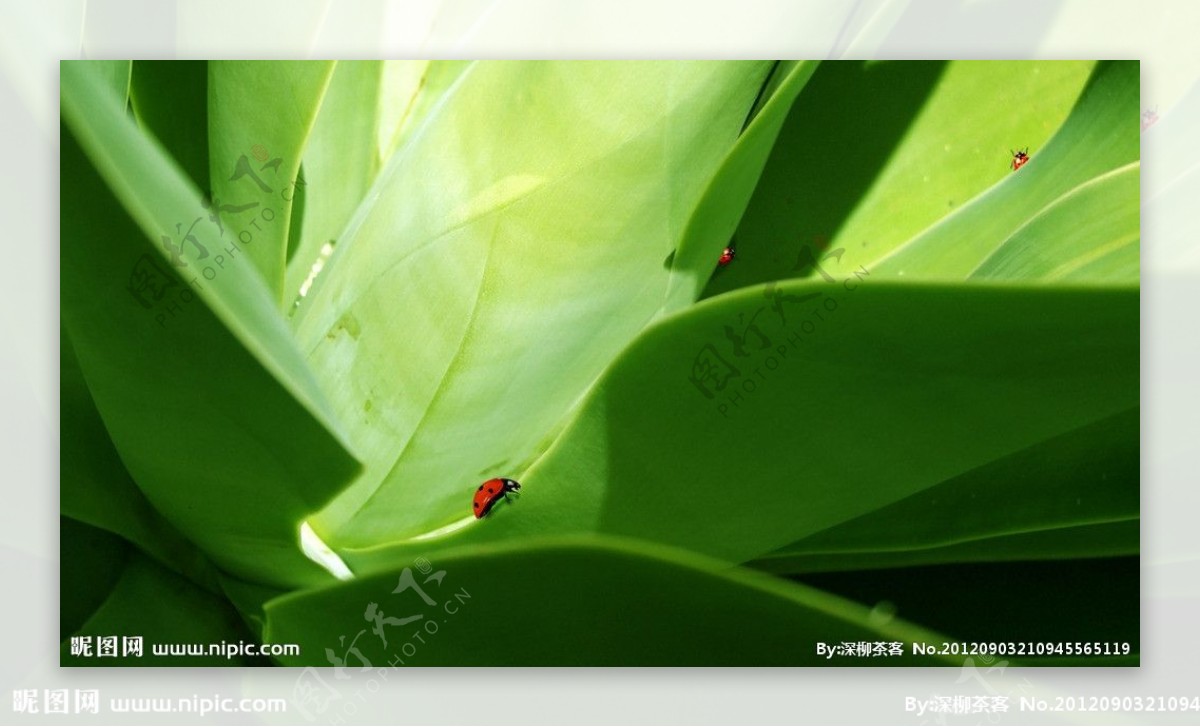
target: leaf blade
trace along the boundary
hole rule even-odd
[[[312,522],[314,528],[329,544],[358,545],[446,525],[460,516],[463,496],[494,472],[516,476],[545,447],[565,413],[603,366],[660,308],[669,274],[662,264],[713,172],[737,137],[766,64],[694,64],[476,63],[459,73],[446,95],[426,113],[375,184],[372,205],[361,207],[295,317],[297,334],[368,460],[367,474]]]
[[[255,225],[254,244],[248,244],[246,254],[263,277],[279,311],[286,311],[293,301],[284,295],[288,232],[294,190],[306,143],[336,62],[329,61],[211,61],[208,70],[208,142],[213,204],[240,221],[250,216],[242,225]],[[237,210],[251,204],[251,209]]]
[[[177,220],[200,219],[201,197],[159,147],[139,132],[88,66],[79,62],[62,63],[62,247],[62,316],[96,406],[128,471],[157,510],[222,567],[249,580],[285,584],[316,583],[330,576],[299,552],[299,521],[330,498],[357,469],[312,377],[255,270],[236,257],[194,290],[152,241]],[[212,228],[195,227],[196,248],[218,250],[224,243]],[[179,261],[184,270],[218,269],[215,261],[204,262],[190,245]],[[164,437],[164,420],[177,426]]]
[[[384,572],[324,589],[289,595],[267,603],[267,639],[301,643],[301,657],[285,659],[287,666],[326,665],[328,657],[343,658],[350,634],[362,633],[353,645],[370,664],[392,663],[407,666],[637,666],[824,665],[834,663],[816,652],[815,642],[934,639],[930,632],[900,621],[877,617],[870,609],[823,592],[740,569],[731,571],[708,559],[639,542],[607,538],[578,538],[536,541],[485,552],[466,550],[436,556],[437,585],[408,569]],[[427,621],[446,623],[426,645],[410,650],[404,645],[406,630],[382,626],[382,637],[360,630],[364,603],[371,612],[402,621],[419,610]],[[457,610],[439,615],[406,589],[395,595],[405,571],[433,600],[443,598]],[[951,657],[917,657],[907,654],[888,659],[893,664],[950,664]],[[510,615],[506,627],[498,630],[486,613]],[[728,629],[731,617],[738,619],[739,629]],[[618,622],[616,629],[593,627]]]

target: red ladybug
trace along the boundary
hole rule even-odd
[[[486,481],[478,487],[473,500],[474,515],[477,519],[485,516],[502,496],[507,501],[509,492],[515,492],[520,490],[520,484],[513,480],[505,478],[494,478]]]
[[[719,258],[718,263],[722,268],[730,264],[736,256],[736,250],[734,245],[730,244],[724,248]]]
[[[1027,153],[1028,147],[1019,151],[1011,151],[1013,158],[1012,157],[1011,167],[1013,171],[1020,169],[1030,158]]]

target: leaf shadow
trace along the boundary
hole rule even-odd
[[[797,257],[807,245],[817,252],[826,247],[880,173],[933,92],[948,63],[943,61],[870,62],[860,61],[822,62],[790,111],[736,232],[739,260],[711,279],[702,294],[705,298],[750,285],[796,276]]]

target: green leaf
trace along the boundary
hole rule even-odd
[[[464,74],[474,65],[477,61],[449,60],[415,61],[384,61],[377,134],[377,145],[380,164],[386,163],[397,150],[403,147],[414,134],[423,127],[425,119]]]
[[[404,61],[341,61],[335,69],[305,150],[305,165],[297,185],[295,205],[301,205],[311,194],[315,203],[311,209],[301,210],[300,220],[307,223],[302,236],[296,234],[297,224],[290,232],[284,295],[294,303],[288,314],[293,314],[357,209],[362,204],[384,163],[409,139],[427,115],[471,65],[471,61]]]
[[[972,271],[1040,211],[1094,179],[1138,161],[1140,149],[1139,120],[1139,65],[1135,60],[1100,63],[1068,119],[1046,145],[1026,165],[920,235],[892,249],[870,264],[880,274],[911,278],[961,279]],[[1072,206],[1071,221],[1082,226],[1093,209],[1082,205]],[[1102,250],[1113,241],[1103,229],[1091,245]],[[1084,247],[1085,238],[1070,243],[1077,250]]]
[[[906,655],[887,658],[888,665],[947,665],[956,659],[913,656],[907,646],[910,641],[941,641],[936,635],[844,599],[742,569],[725,570],[719,563],[684,552],[608,538],[536,541],[486,550],[467,550],[439,555],[429,576],[407,568],[282,597],[267,604],[267,640],[301,644],[300,656],[281,660],[288,666],[327,666],[339,659],[351,673],[368,663],[373,666],[647,666],[820,665],[849,663],[848,659],[831,661],[817,653],[817,642],[902,641]]]
[[[670,257],[671,282],[663,312],[672,312],[692,303],[699,295],[724,247],[728,243],[744,212],[791,107],[817,68],[818,61],[780,63],[756,103],[756,113],[712,180],[690,220],[678,249]]]
[[[85,383],[69,337],[63,330],[60,340],[60,512],[75,520],[123,537],[162,563],[211,590],[216,590],[216,579],[211,563],[152,507],[133,481],[114,448]]]
[[[92,656],[71,655],[69,638],[60,647],[60,666],[239,666],[262,665],[263,659],[242,656],[202,655],[154,655],[153,645],[176,645],[207,649],[209,645],[224,642],[236,645],[250,640],[250,634],[241,626],[236,613],[225,601],[141,556],[134,555],[130,559],[108,597],[88,621],[73,635],[92,638]],[[113,657],[97,657],[98,638],[117,636],[117,655]],[[142,636],[143,653],[140,657],[122,652],[125,637]],[[65,599],[84,583],[64,582],[61,588]]]
[[[1029,146],[1035,157],[1065,118],[1086,81],[1090,62],[849,62],[823,63],[791,109],[736,233],[737,260],[714,274],[705,290],[706,298],[755,283],[805,275],[809,272],[797,263],[805,248],[848,250],[844,271],[869,262],[923,231],[1009,174],[1010,148]]]
[[[1123,555],[1139,552],[1139,409],[1132,409],[1035,445],[965,473],[895,503],[809,537],[763,557],[753,564],[771,572],[800,572],[985,560],[1026,560]]]
[[[124,60],[97,60],[89,62],[96,71],[101,83],[107,87],[123,105],[128,101],[130,94],[131,61]]]
[[[775,291],[784,295],[820,294],[825,321],[815,318],[816,302],[780,301],[795,317],[787,328],[766,308],[763,289],[752,289],[686,314],[648,335],[622,357],[598,392],[607,422],[607,488],[598,523],[602,531],[651,538],[739,561],[825,528],[877,508],[1030,445],[1118,412],[1138,402],[1138,320],[1137,291],[1098,292],[928,286],[917,289],[863,280],[853,292],[840,285],[780,285]],[[740,367],[740,400],[707,386],[714,398],[708,399],[689,378],[695,360],[708,344]],[[764,334],[773,338],[767,350],[749,334],[741,360],[723,332],[726,326],[737,334],[757,314]],[[579,473],[578,460],[566,449],[554,453],[562,474]],[[776,356],[780,376],[770,380],[767,356]],[[783,362],[780,345],[793,360]],[[538,478],[529,477],[531,495]]]
[[[59,544],[60,561],[59,578],[59,591],[62,596],[59,601],[59,636],[61,640],[78,631],[104,601],[123,571],[130,549],[126,542],[106,531],[86,525],[69,517],[60,517]]]
[[[912,622],[970,641],[1070,632],[1135,641],[1138,534],[1139,226],[1136,62],[945,63],[340,61],[61,64],[62,544],[64,555],[61,633],[129,634],[147,601],[159,640],[297,640],[305,652],[287,663],[325,665],[358,653],[383,664],[818,664],[814,641],[941,640]],[[524,487],[479,521],[468,504],[482,478],[518,478]],[[352,567],[357,578],[341,583],[308,558],[313,530]],[[431,612],[415,593],[393,594],[397,580],[428,565],[419,582],[439,599]],[[994,582],[1009,582],[1005,614],[980,622]],[[178,613],[201,627],[172,628],[167,611],[183,600],[207,614]],[[1012,172],[1009,149],[1029,147],[1031,162]],[[734,238],[739,257],[718,269],[716,256]]]
[[[299,552],[298,525],[308,513],[322,506],[358,468],[346,450],[320,393],[255,269],[205,219],[200,196],[162,150],[142,135],[85,62],[62,63],[62,316],[95,404],[127,470],[156,509],[224,569],[249,580],[292,585],[319,582],[329,576]],[[155,242],[166,236],[184,247],[176,268]],[[173,228],[193,222],[194,243],[185,243]],[[211,251],[202,261],[199,248]]]
[[[1136,162],[1084,183],[1045,208],[1011,236],[970,274],[970,278],[1037,279],[1052,281],[1129,283],[1138,281],[1140,272],[1140,201],[1139,197],[1140,165]]]
[[[1139,320],[1137,290],[1058,289],[972,284],[919,286],[851,277],[838,284],[792,281],[770,288],[749,288],[694,307],[649,329],[613,363],[554,447],[525,475],[519,501],[452,535],[456,543],[495,541],[564,532],[603,532],[657,541],[740,563],[895,502],[998,459],[1138,405]],[[338,551],[357,570],[379,568],[442,542],[435,536],[379,547]],[[746,338],[740,358],[726,331]],[[771,309],[769,295],[778,296],[784,318]],[[465,512],[470,490],[463,492],[459,505]],[[763,338],[748,328],[754,321]]]
[[[336,66],[323,99],[304,153],[304,184],[298,187],[296,197],[304,199],[302,231],[294,254],[289,253],[283,297],[290,303],[298,298],[302,286],[308,278],[323,246],[335,242],[366,195],[380,168],[376,134],[383,68],[382,61],[341,61]]]
[[[208,62],[192,60],[176,61],[134,61],[131,88],[132,107],[140,126],[152,134],[172,156],[197,188],[207,193],[210,188],[207,93],[208,75]]]
[[[460,519],[475,484],[491,475],[521,473],[546,447],[572,405],[607,363],[661,309],[671,273],[664,264],[739,133],[769,66],[763,63],[496,63],[477,63],[464,71],[391,159],[295,316],[297,336],[368,467],[364,476],[311,522],[317,533],[333,546],[366,545],[432,530]]]
[[[293,299],[285,296],[285,275],[290,211],[305,145],[335,64],[330,61],[213,61],[209,63],[208,92],[208,138],[213,205],[231,207],[223,215],[227,223],[252,236],[254,242],[246,244],[246,254],[263,277],[279,311],[289,309]],[[236,210],[247,205],[255,205],[248,210]]]

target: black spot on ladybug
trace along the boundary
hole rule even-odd
[[[477,491],[482,491],[483,487],[481,484],[477,489]]]
[[[491,494],[495,492],[495,489],[491,487],[488,488],[488,493]]]

